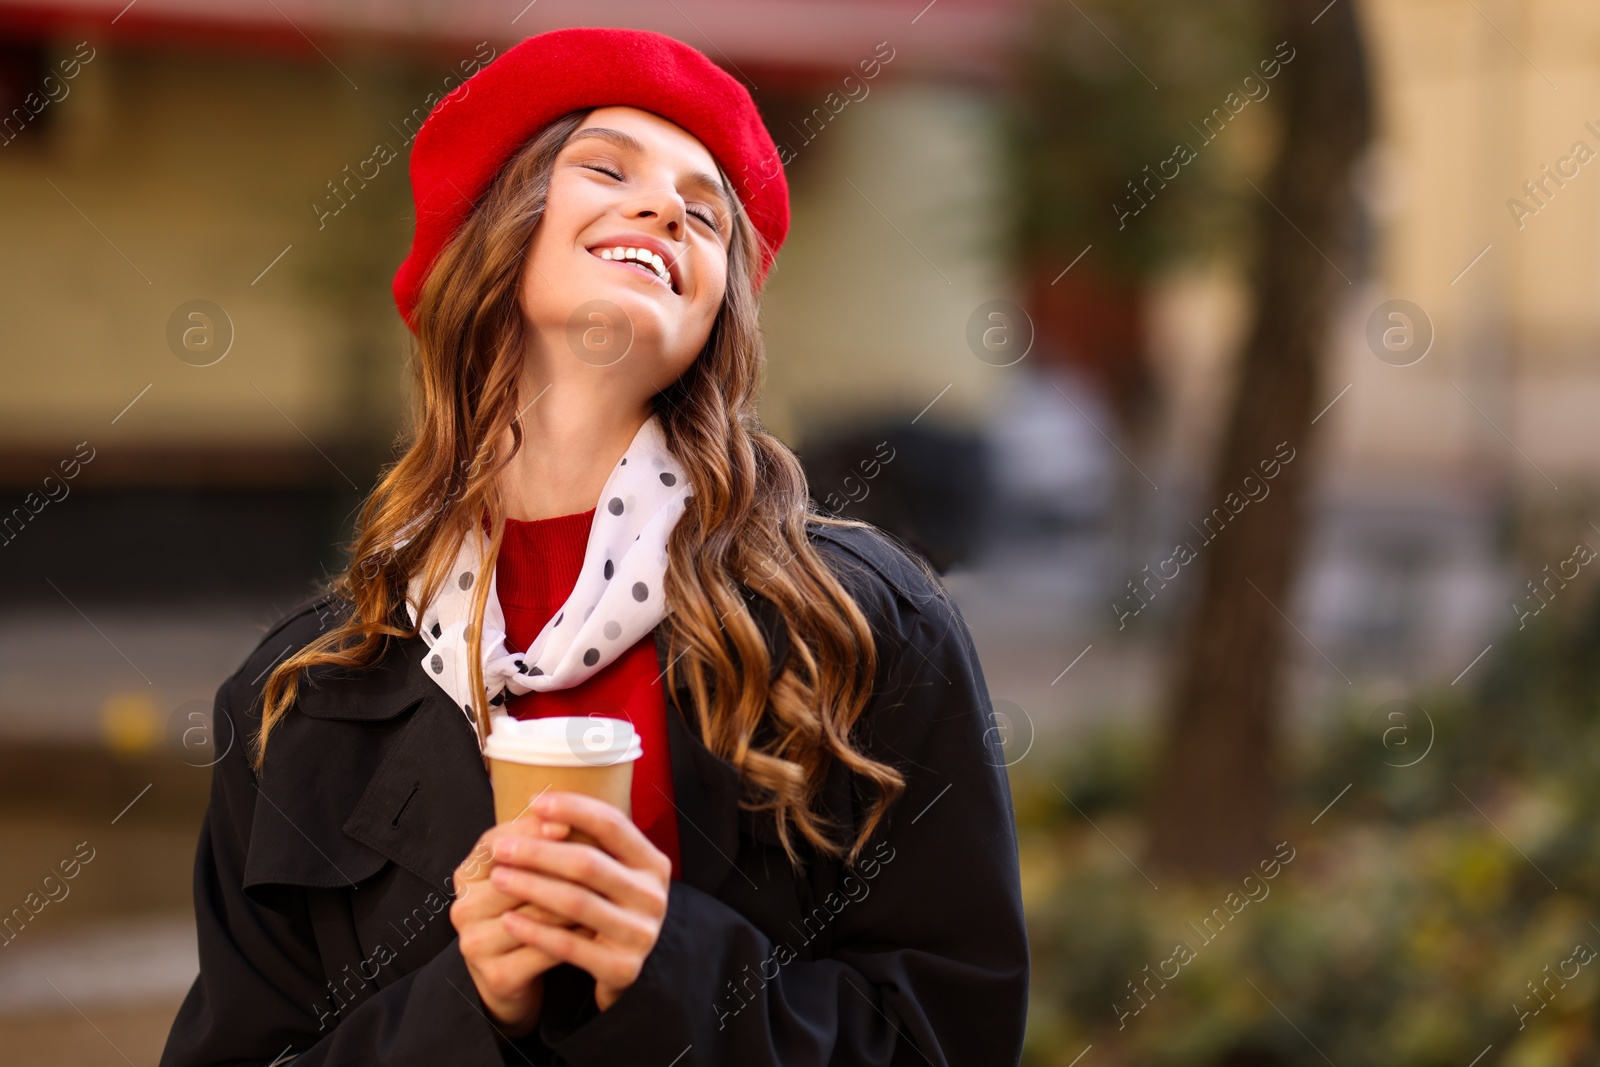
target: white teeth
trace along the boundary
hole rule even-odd
[[[670,288],[672,284],[670,273],[661,256],[647,249],[619,246],[600,250],[599,254],[601,259],[618,261],[623,260],[634,261],[653,270]]]

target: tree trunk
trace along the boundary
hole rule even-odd
[[[1218,519],[1186,537],[1201,569],[1199,597],[1180,637],[1170,708],[1153,796],[1151,863],[1177,874],[1235,876],[1271,855],[1281,703],[1281,665],[1297,636],[1278,611],[1293,612],[1288,599],[1304,534],[1315,438],[1311,420],[1327,398],[1319,372],[1334,302],[1348,291],[1346,241],[1353,219],[1352,168],[1368,137],[1369,121],[1365,58],[1351,0],[1337,0],[1317,15],[1321,2],[1281,0],[1281,32],[1295,52],[1278,79],[1285,124],[1281,148],[1260,202],[1252,333],[1241,358],[1234,402],[1203,509],[1223,508]],[[1243,479],[1252,474],[1268,495],[1256,501],[1247,497]]]

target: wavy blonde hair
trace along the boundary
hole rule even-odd
[[[678,380],[653,398],[666,440],[696,489],[670,538],[665,587],[669,693],[684,680],[705,745],[740,770],[746,810],[772,813],[785,853],[798,868],[797,835],[819,852],[852,864],[905,784],[901,773],[854,748],[851,732],[870,697],[878,657],[867,617],[807,540],[806,521],[855,526],[814,512],[800,462],[784,444],[761,428],[755,403],[765,359],[753,276],[760,240],[725,177],[718,172],[735,210],[725,299],[702,351]],[[270,732],[294,704],[301,672],[319,664],[357,670],[378,660],[390,637],[413,638],[418,628],[401,610],[411,576],[424,574],[423,604],[432,601],[475,517],[489,517],[491,563],[499,555],[505,517],[496,479],[512,455],[495,456],[494,443],[511,432],[513,454],[523,445],[517,398],[526,340],[518,287],[533,232],[543,214],[555,157],[588,114],[585,110],[547,125],[508,161],[425,278],[414,314],[413,413],[408,445],[363,503],[348,567],[325,583],[324,592],[351,606],[341,622],[278,665],[267,680],[251,764],[260,772]],[[834,759],[873,786],[874,800],[848,851],[837,825],[812,809]],[[771,600],[781,614],[790,650],[782,673],[772,681],[769,649],[738,586]],[[475,714],[482,735],[489,729],[481,661],[471,656]],[[477,584],[466,639],[478,645],[490,582]]]

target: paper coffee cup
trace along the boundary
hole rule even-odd
[[[525,812],[533,799],[548,789],[569,790],[605,800],[631,816],[630,796],[633,761],[642,756],[642,745],[630,722],[622,719],[593,716],[566,716],[519,720],[503,715],[494,718],[484,751],[489,760],[497,822],[506,822]]]
[[[595,716],[565,716],[520,720],[502,714],[493,720],[484,751],[488,759],[497,824],[508,822],[527,812],[534,799],[549,790],[564,790],[588,795],[610,803],[631,818],[632,763],[642,755],[642,743],[627,720]],[[533,917],[559,925],[572,925],[568,921],[529,904],[518,909]],[[573,828],[566,839],[598,846],[596,839]]]

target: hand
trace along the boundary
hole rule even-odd
[[[498,854],[509,842],[521,840],[537,831],[540,821],[527,815],[487,830],[452,875],[456,897],[450,908],[450,919],[458,934],[459,948],[482,1001],[494,1021],[502,1025],[508,1037],[517,1037],[531,1032],[537,1024],[543,997],[543,973],[561,960],[514,937],[502,918],[524,902],[497,889],[490,878]]]
[[[568,791],[550,791],[534,802],[534,814],[546,820],[543,838],[527,836],[509,837],[501,841],[490,883],[499,891],[538,905],[586,928],[576,931],[529,919],[514,910],[503,915],[504,926],[522,943],[540,953],[581,968],[594,976],[596,1005],[606,1011],[637,978],[658,937],[666,911],[672,864],[617,807],[600,800]],[[600,846],[548,839],[563,825],[590,835]]]

